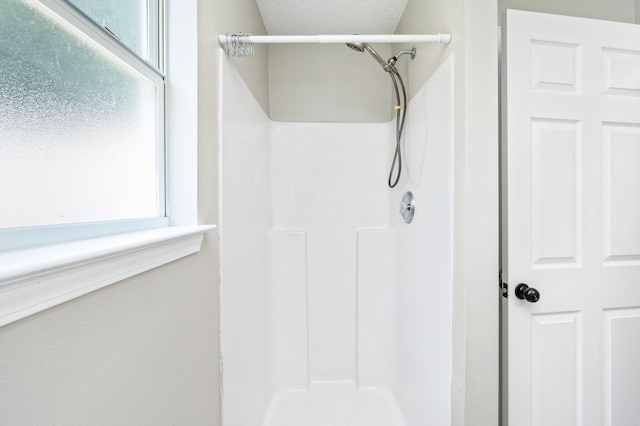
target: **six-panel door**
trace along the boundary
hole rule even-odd
[[[640,196],[640,27],[635,25],[518,11],[507,11],[502,37],[503,155],[503,274],[509,285],[509,296],[503,319],[507,338],[506,391],[509,426],[640,425]],[[515,297],[513,290],[521,281],[540,291],[540,300],[533,304]]]

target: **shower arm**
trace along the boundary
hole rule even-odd
[[[449,44],[451,41],[451,34],[447,33],[440,33],[433,35],[416,34],[366,35],[281,35],[269,36],[236,33],[232,34],[222,34],[218,36],[219,43],[228,55],[243,56],[234,54],[235,48],[238,45],[250,47],[255,44],[336,44],[359,43],[432,43]]]
[[[406,54],[411,56],[411,59],[414,59],[416,55],[416,47],[414,46],[409,50],[403,50],[397,53],[388,60],[388,66],[393,67],[394,67],[397,61],[401,56]]]

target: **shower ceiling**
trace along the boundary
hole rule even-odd
[[[408,0],[256,0],[259,9],[268,34],[273,35],[310,34],[393,34],[405,9]]]

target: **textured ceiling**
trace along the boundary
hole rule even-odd
[[[315,34],[393,34],[404,11],[407,0],[256,0],[267,31],[268,35]]]

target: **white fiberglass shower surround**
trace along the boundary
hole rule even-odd
[[[222,291],[222,388],[223,426],[417,426],[450,424],[452,352],[453,94],[453,57],[447,59],[409,102],[403,145],[404,171],[397,188],[388,189],[387,176],[395,145],[395,123],[292,123],[271,121],[261,109],[229,59],[221,52],[220,87],[221,269]],[[404,191],[412,191],[416,200],[415,219],[408,225],[397,212]]]

